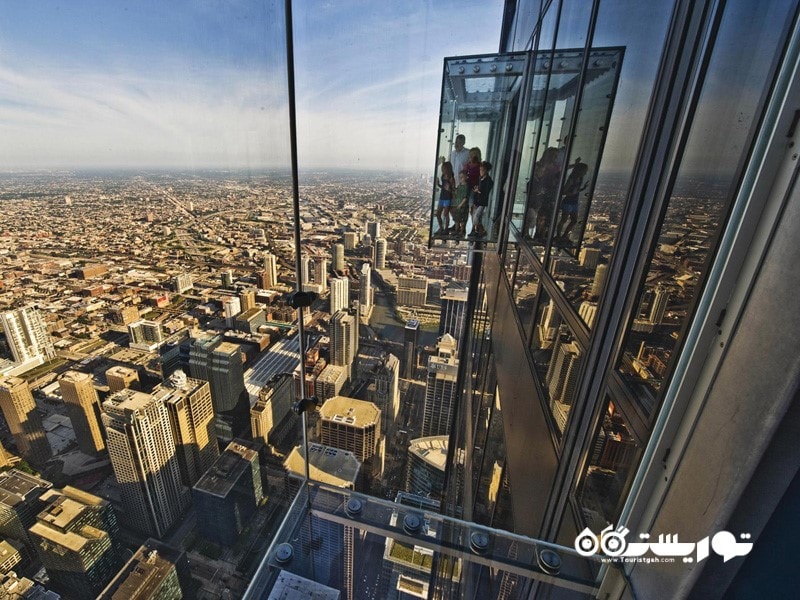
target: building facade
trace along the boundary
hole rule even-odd
[[[179,518],[190,503],[188,489],[182,485],[178,458],[168,410],[165,405],[148,394],[131,390],[125,390],[112,394],[103,404],[102,420],[106,429],[108,451],[120,491],[128,525],[141,532],[162,537]]]

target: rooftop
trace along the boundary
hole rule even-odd
[[[347,423],[355,427],[361,427],[379,422],[380,418],[380,410],[374,403],[355,399],[343,396],[334,396],[326,401],[319,411],[321,419]]]
[[[309,444],[310,457],[309,469],[311,478],[338,487],[345,487],[349,488],[354,486],[361,468],[361,464],[352,452],[351,452],[314,443]],[[305,476],[305,454],[301,446],[296,446],[283,463],[285,468],[291,472],[301,476]]]
[[[258,460],[258,451],[255,443],[235,438],[225,449],[210,468],[206,471],[194,486],[196,490],[223,498],[228,495],[244,472],[252,467],[253,462]]]

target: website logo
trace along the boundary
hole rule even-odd
[[[706,536],[697,542],[680,542],[677,534],[661,534],[656,541],[648,541],[651,535],[647,533],[639,534],[640,542],[628,542],[627,536],[631,531],[625,527],[609,525],[597,535],[587,527],[575,538],[574,549],[582,556],[589,557],[599,553],[608,559],[618,562],[674,562],[679,556],[684,563],[700,562],[709,557],[711,551],[722,557],[724,562],[740,556],[746,556],[752,549],[753,545],[750,533],[741,533],[738,539],[732,532],[720,531],[710,537]]]

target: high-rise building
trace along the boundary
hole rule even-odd
[[[291,375],[285,374],[279,374],[272,378],[259,390],[258,399],[251,409],[251,430],[252,438],[272,448],[283,448],[289,450],[282,443],[287,433],[294,430],[297,423],[296,415],[291,410],[294,399],[293,379]],[[291,439],[292,447],[295,441]]]
[[[210,541],[227,546],[233,546],[236,542],[238,535],[247,527],[259,504],[264,497],[259,459],[258,444],[235,438],[213,464],[194,485],[192,493],[199,521],[205,524],[200,530],[201,535]]]
[[[303,256],[301,259],[301,271],[302,283],[303,285],[312,283],[312,276],[314,263],[311,257]]]
[[[192,289],[193,287],[193,279],[191,274],[187,273],[182,273],[175,276],[173,280],[173,290],[178,294],[182,294]]]
[[[107,370],[105,374],[109,388],[111,392],[119,391],[126,388],[137,387],[139,382],[138,372],[134,369],[120,365],[115,365]]]
[[[244,369],[240,346],[231,342],[225,342],[220,335],[203,335],[192,340],[190,348],[189,369],[192,378],[201,379],[210,383],[212,400],[216,417],[217,436],[223,440],[229,440],[245,429],[249,419],[249,400],[244,383]]]
[[[116,517],[110,502],[88,493],[68,486],[59,491],[49,490],[40,497],[48,504],[38,515],[36,522],[29,529],[29,536],[48,575],[51,587],[69,598],[93,600],[115,576],[122,562]]]
[[[608,266],[606,263],[601,263],[597,265],[591,287],[591,296],[596,299],[602,291],[607,276]]]
[[[349,281],[347,277],[339,277],[331,280],[330,297],[330,311],[331,315],[335,314],[337,311],[349,308]]]
[[[133,555],[99,596],[98,600],[168,600],[186,598],[191,588],[188,560],[184,552],[153,539],[148,539]]]
[[[104,431],[101,423],[99,398],[93,383],[93,378],[90,374],[73,371],[68,371],[59,378],[59,384],[63,399],[80,449],[86,454],[92,455],[102,452],[105,448]]]
[[[130,341],[130,347],[150,351],[158,347],[164,340],[163,330],[161,324],[155,321],[146,320],[142,319],[128,325],[128,330]]]
[[[320,293],[325,293],[327,290],[327,281],[328,261],[324,258],[318,258],[315,263],[314,276],[315,283],[320,286]]]
[[[367,234],[373,239],[371,240],[376,240],[381,237],[381,224],[378,220],[373,222],[368,222],[366,229]]]
[[[468,287],[462,283],[452,282],[442,289],[441,298],[441,306],[439,326],[439,334],[440,337],[447,333],[454,337],[457,341],[461,340],[464,333],[464,328],[466,321],[466,310],[468,291]]]
[[[364,263],[361,269],[360,286],[359,290],[360,314],[359,316],[368,316],[371,311],[373,300],[373,290],[371,284],[371,268],[368,263]]]
[[[264,289],[272,289],[276,287],[278,283],[277,266],[277,259],[275,255],[268,252],[264,257],[264,267],[265,279],[262,283],[265,285],[260,286]]]
[[[457,357],[457,342],[450,334],[446,334],[439,339],[436,348],[436,354],[429,359],[423,412],[422,437],[445,435],[450,433],[451,421],[457,395],[456,381],[459,361]]]
[[[167,381],[154,388],[152,395],[155,400],[164,404],[168,410],[182,481],[185,486],[192,487],[200,477],[213,463],[219,455],[213,407],[209,382],[190,378],[181,370],[176,370]]]
[[[322,482],[333,486],[351,489],[355,489],[357,485],[361,471],[362,464],[353,452],[339,448],[327,446],[311,442],[309,446],[309,475],[313,480]],[[305,451],[303,445],[298,445],[291,450],[283,464],[287,474],[299,478],[305,478]]]
[[[111,395],[103,404],[102,420],[106,429],[108,451],[120,491],[127,524],[138,531],[162,537],[181,516],[189,501],[189,492],[181,483],[180,469],[168,411],[165,405],[148,394],[132,390],[122,390]]]
[[[444,489],[445,473],[447,459],[448,435],[418,438],[411,440],[407,451],[408,457],[406,468],[405,490],[413,494],[436,498],[440,497]]]
[[[42,464],[51,457],[51,449],[37,408],[32,394],[26,380],[18,377],[9,377],[0,379],[0,407],[15,441],[19,454],[31,463]]]
[[[318,435],[321,444],[338,448],[352,452],[358,460],[363,463],[371,459],[378,451],[381,433],[380,410],[373,403],[342,396],[335,396],[325,402],[319,410]]]
[[[356,248],[358,241],[358,234],[355,232],[345,232],[343,235],[343,240],[344,250],[353,250]]]
[[[414,376],[417,364],[417,355],[418,337],[420,322],[415,319],[407,320],[404,330],[404,361],[403,370],[404,378],[411,380]]]
[[[375,252],[374,261],[375,269],[386,269],[387,244],[387,240],[383,238],[378,238],[375,242]]]
[[[333,244],[332,259],[332,267],[335,272],[339,274],[343,274],[345,269],[345,261],[344,257],[345,249],[345,245],[339,243]],[[353,247],[348,249],[355,249],[355,244],[353,242]]]
[[[222,272],[220,276],[221,282],[223,288],[232,288],[234,279],[233,270],[227,269]]]
[[[233,329],[235,317],[242,312],[241,302],[238,297],[229,297],[224,299],[222,303],[223,313],[225,318],[226,326]]]
[[[596,269],[600,255],[600,248],[585,247],[581,249],[579,256],[579,265],[588,269]]]
[[[240,291],[239,298],[242,312],[255,308],[256,304],[256,293],[255,289],[250,288]]]
[[[388,354],[380,359],[373,371],[372,375],[374,379],[374,394],[371,399],[381,411],[383,420],[382,429],[385,435],[389,437],[399,413],[400,405],[400,390],[399,386],[400,360],[394,354]]]
[[[427,277],[414,275],[407,276],[402,274],[398,279],[397,290],[397,302],[399,305],[414,306],[424,306],[427,301],[428,281]]]
[[[23,543],[34,556],[36,552],[28,534],[28,530],[35,522],[37,516],[45,505],[42,495],[52,487],[51,483],[43,479],[16,469],[0,472],[0,537],[17,541]]]
[[[328,364],[316,378],[314,384],[314,394],[319,400],[323,402],[332,397],[339,395],[347,380],[347,367]]]
[[[659,325],[662,323],[670,297],[669,291],[663,286],[660,285],[656,287],[652,301],[649,314],[649,321],[655,325]]]
[[[56,353],[45,324],[38,309],[32,305],[19,309],[0,312],[0,321],[15,362],[30,368],[56,357]]]
[[[351,379],[353,371],[353,365],[358,353],[358,319],[344,310],[337,312],[331,317],[329,331],[330,342],[329,351],[331,364],[347,368],[347,378]]]

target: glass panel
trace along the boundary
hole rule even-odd
[[[520,320],[526,332],[528,331],[535,304],[537,292],[539,287],[539,280],[534,270],[532,261],[524,252],[520,254],[516,277],[514,281],[513,297],[515,302]]]
[[[446,59],[442,94],[442,119],[440,125],[439,156],[440,166],[434,193],[430,229],[432,245],[454,247],[465,241],[468,234],[471,240],[495,241],[502,189],[510,159],[513,129],[526,57],[523,53]]]
[[[564,322],[553,300],[542,292],[531,348],[535,367],[541,381],[543,395],[559,437],[563,434],[574,398],[583,360],[584,350],[579,347],[569,326]]]
[[[513,284],[516,269],[519,255],[519,247],[517,243],[510,243],[507,247],[504,263],[504,268],[509,284]],[[509,233],[512,239],[516,239],[516,234],[513,232]]]
[[[738,184],[739,166],[749,150],[752,132],[759,120],[761,95],[772,79],[775,53],[782,50],[783,31],[794,7],[794,2],[775,0],[754,5],[744,0],[727,5],[679,172],[660,227],[647,272],[641,284],[637,308],[627,329],[627,339],[617,367],[632,389],[641,410],[650,418],[656,413],[659,393],[668,377],[675,349],[682,342],[697,297],[702,287],[716,242]],[[728,123],[738,123],[732,129]]]
[[[666,2],[651,6],[623,0],[609,0],[601,3],[593,41],[594,48],[620,46],[607,52],[594,50],[589,62],[577,124],[570,152],[569,164],[586,163],[586,173],[581,181],[574,168],[568,167],[552,250],[554,258],[549,270],[557,269],[569,300],[590,328],[596,307],[596,296],[602,291],[593,285],[596,266],[608,261],[616,239],[618,225],[625,202],[627,187],[634,163],[637,144],[630,141],[640,138],[650,94],[643,94],[642,89],[651,90],[661,52],[654,52],[664,38],[669,22],[672,7]],[[578,188],[577,205],[574,198],[567,204],[572,188]],[[613,68],[602,70],[604,61],[614,63]],[[618,79],[612,77],[615,71]]]
[[[418,496],[399,493],[394,502],[370,498],[343,490],[312,484],[299,497],[244,596],[248,600],[279,596],[280,591],[294,586],[318,597],[340,593],[353,600],[417,598],[449,599],[465,596],[490,600],[505,598],[524,598],[531,583],[539,582],[546,595],[566,593],[572,598],[592,597],[597,593],[595,577],[590,574],[599,567],[599,557],[582,557],[572,548],[559,546],[437,515],[436,503]]]
[[[587,466],[578,486],[577,499],[585,525],[597,532],[601,531],[609,524],[616,523],[640,458],[642,448],[633,435],[633,430],[624,414],[618,408],[618,404],[608,398],[608,403],[592,443]]]

